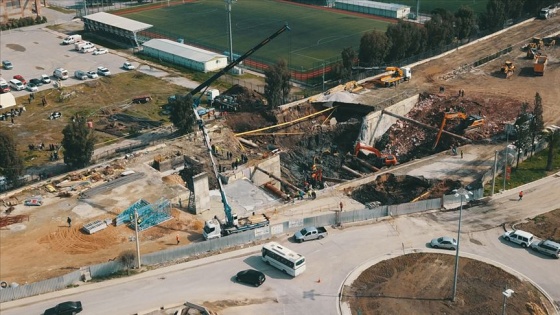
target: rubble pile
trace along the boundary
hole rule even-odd
[[[439,198],[446,194],[450,194],[453,190],[462,187],[459,181],[446,180],[442,181],[438,180],[429,180],[422,177],[416,177],[405,175],[398,176],[389,173],[381,175],[373,182],[360,186],[351,193],[352,198],[362,203],[367,204],[374,202],[383,205],[388,205],[406,203],[415,200],[423,200],[433,198]]]
[[[419,101],[416,105],[406,116],[412,119],[439,129],[445,112],[463,112],[469,115],[479,116],[485,120],[484,126],[465,131],[459,128],[461,120],[447,120],[444,130],[461,135],[474,141],[489,141],[497,135],[503,132],[505,124],[513,122],[521,109],[521,102],[511,99],[480,96],[466,97],[439,95],[424,93],[419,96]],[[381,141],[378,149],[387,149],[398,155],[400,163],[408,160],[425,156],[434,153],[431,149],[436,139],[437,131],[428,129],[420,125],[410,122],[400,120],[388,130],[385,142]],[[447,150],[451,146],[459,146],[465,143],[459,139],[443,134],[439,142],[436,152]]]
[[[245,111],[249,112],[262,109],[267,106],[266,98],[259,93],[255,91],[239,85],[235,85],[222,94],[234,96],[236,101],[241,107],[241,111]]]

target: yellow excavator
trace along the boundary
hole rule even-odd
[[[462,120],[461,129],[464,130],[473,129],[481,126],[485,124],[485,118],[475,115],[468,115],[462,112],[445,112],[439,131],[437,135],[436,140],[432,148],[433,150],[437,147],[445,126],[447,122],[447,120],[460,119]]]
[[[507,60],[501,68],[501,72],[504,74],[506,79],[512,76],[515,70],[515,66],[512,61]]]

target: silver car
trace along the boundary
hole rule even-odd
[[[439,248],[455,250],[457,247],[457,242],[454,238],[445,236],[443,237],[435,238],[431,240],[430,244],[432,248]]]

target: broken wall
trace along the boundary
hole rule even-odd
[[[195,205],[194,209],[195,213],[193,214],[199,214],[204,211],[210,209],[210,194],[208,180],[208,174],[204,172],[192,177],[193,185],[193,192],[195,196]]]
[[[280,160],[280,155],[276,154],[260,163],[259,163],[258,167],[262,169],[279,178],[282,178]],[[254,184],[259,187],[267,183],[272,181],[272,182],[276,188],[280,189],[282,185],[278,181],[271,178],[267,175],[257,170],[253,170],[252,173],[253,174],[251,179]]]
[[[381,111],[377,111],[366,115],[363,119],[361,130],[358,139],[358,141],[367,145],[374,146],[376,141],[381,138],[398,119],[388,115],[381,116]],[[384,109],[389,112],[404,116],[415,106],[418,101],[419,94],[415,94],[415,95]]]

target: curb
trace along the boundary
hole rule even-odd
[[[347,304],[342,302],[342,296],[344,287],[352,284],[364,270],[380,262],[404,255],[414,253],[433,253],[451,255],[456,255],[453,253],[447,253],[440,250],[417,248],[409,248],[401,254],[401,251],[394,251],[382,256],[371,259],[358,266],[349,273],[341,284],[338,295],[338,302],[337,313],[340,315],[351,315],[352,313]],[[482,262],[499,268],[523,281],[527,281],[532,285],[548,300],[556,314],[560,314],[560,310],[551,296],[541,287],[535,282],[523,274],[507,266],[495,261],[475,254],[467,253],[462,253],[460,257],[468,258]]]

